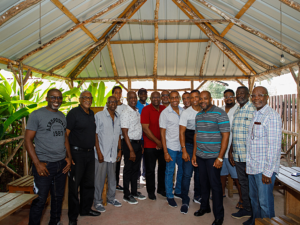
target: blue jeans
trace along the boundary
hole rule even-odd
[[[56,225],[60,220],[62,207],[62,203],[64,194],[66,179],[66,174],[61,173],[63,169],[66,165],[66,161],[65,159],[55,162],[44,162],[47,163],[46,167],[50,174],[49,176],[45,177],[40,176],[37,172],[36,168],[33,163],[32,171],[34,178],[34,193],[39,195],[32,203],[30,210],[29,221],[29,225],[40,225],[40,222],[45,204],[48,196],[49,190],[51,195],[51,203],[50,220],[49,225]]]
[[[255,218],[270,218],[275,217],[274,202],[273,189],[275,181],[275,174],[274,172],[271,178],[272,183],[270,184],[263,184],[262,181],[262,173],[258,174],[252,175],[248,175],[249,183],[249,195],[251,202],[253,217],[252,224],[254,225],[255,223]]]
[[[178,167],[176,182],[175,193],[177,194],[181,194],[181,185],[183,172],[182,169],[182,152],[180,151],[174,151],[168,148],[167,150],[173,161],[167,162],[166,164],[165,177],[165,181],[166,197],[169,198],[174,198],[173,191],[173,176],[175,167],[175,163],[177,163]]]
[[[193,166],[191,162],[191,161],[193,154],[193,144],[187,143],[184,145],[186,146],[186,150],[190,157],[190,161],[184,162],[186,161],[182,160],[183,164],[182,166],[183,172],[181,187],[182,200],[182,204],[186,204],[189,205],[190,199],[188,195],[189,191],[190,183],[190,181],[194,170],[194,198],[202,197],[201,196],[200,180],[199,175],[199,170],[198,168]]]

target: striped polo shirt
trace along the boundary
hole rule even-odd
[[[213,105],[209,111],[205,112],[203,110],[199,112],[196,116],[195,121],[195,129],[196,135],[197,149],[196,156],[206,159],[213,158],[217,158],[219,154],[221,146],[222,137],[221,133],[230,132],[230,124],[229,119],[226,112],[222,109],[217,107],[218,106]]]

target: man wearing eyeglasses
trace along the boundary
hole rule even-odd
[[[246,173],[249,175],[249,194],[251,201],[253,217],[248,220],[246,224],[255,225],[255,218],[270,218],[275,217],[273,189],[276,175],[279,171],[280,164],[281,148],[282,126],[280,115],[266,103],[269,98],[267,88],[259,86],[253,89],[251,97],[252,102],[256,109],[256,110],[250,124],[247,137]]]
[[[239,182],[241,187],[241,191],[242,197],[243,203],[242,201],[243,208],[237,212],[232,214],[232,217],[238,219],[252,216],[252,211],[249,196],[249,185],[248,176],[246,173],[246,156],[247,152],[246,145],[246,140],[249,126],[254,114],[255,108],[249,100],[250,95],[248,87],[243,86],[237,87],[236,95],[236,99],[239,104],[239,106],[236,110],[233,116],[232,129],[232,144],[233,148],[230,148],[228,156],[230,161],[231,165],[236,167]]]
[[[69,140],[73,162],[68,178],[69,182],[68,210],[69,224],[72,225],[76,225],[78,215],[83,216],[98,216],[102,213],[91,209],[94,198],[94,189],[95,161],[94,152],[96,127],[94,115],[93,111],[90,109],[93,99],[92,95],[89,91],[85,91],[80,94],[79,100],[81,104],[77,107],[72,109],[67,115],[67,133]],[[78,196],[78,189],[80,186],[80,203]]]
[[[168,107],[170,103],[169,93],[170,95],[169,91],[165,90],[163,92],[162,90],[161,97],[161,104],[165,106],[166,107]]]
[[[96,128],[96,138],[95,161],[95,186],[94,203],[95,209],[100,212],[104,212],[106,211],[102,203],[103,203],[102,194],[106,177],[107,175],[108,184],[107,199],[107,203],[112,205],[116,207],[122,207],[121,203],[115,199],[116,185],[115,171],[116,169],[116,162],[121,160],[121,134],[120,115],[116,111],[118,101],[115,96],[110,96],[108,99],[106,104],[107,108],[95,114]]]
[[[33,192],[39,196],[31,204],[29,219],[29,225],[40,225],[40,222],[49,191],[51,195],[51,200],[50,225],[54,225],[59,224],[65,187],[66,174],[70,169],[72,158],[68,139],[66,133],[66,119],[63,113],[57,110],[61,107],[63,97],[61,91],[57,89],[50,89],[47,94],[46,100],[49,104],[47,106],[34,111],[30,114],[27,125],[24,139],[26,149],[33,162],[32,171],[34,178],[34,185]],[[33,141],[35,142],[35,146],[33,145]]]

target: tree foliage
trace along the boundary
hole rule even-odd
[[[222,85],[217,83],[209,82],[210,83],[206,86],[205,86],[204,90],[206,90],[210,92],[213,99],[222,99],[223,97],[223,92],[225,91],[226,87]]]

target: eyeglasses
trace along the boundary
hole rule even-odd
[[[169,97],[169,94],[162,94],[161,97]]]
[[[93,98],[94,97],[81,96],[83,97],[79,97],[82,98],[85,102],[87,100],[91,100],[92,102]]]
[[[227,96],[225,97],[224,98],[224,99],[235,98],[235,96]]]
[[[250,95],[252,99],[253,98],[259,97],[257,98],[263,98],[264,96],[268,96],[268,94],[259,94],[257,95]]]
[[[174,96],[176,97],[171,97],[170,100],[175,100],[173,99],[177,100],[180,99],[180,96]]]
[[[59,100],[57,101],[62,101],[63,97],[61,96],[49,96],[50,100],[52,101]]]
[[[154,99],[152,100],[156,99],[160,99],[160,97],[151,97],[151,99]]]
[[[117,101],[109,101],[106,103],[110,104],[114,104],[112,103],[116,104],[119,102]]]

